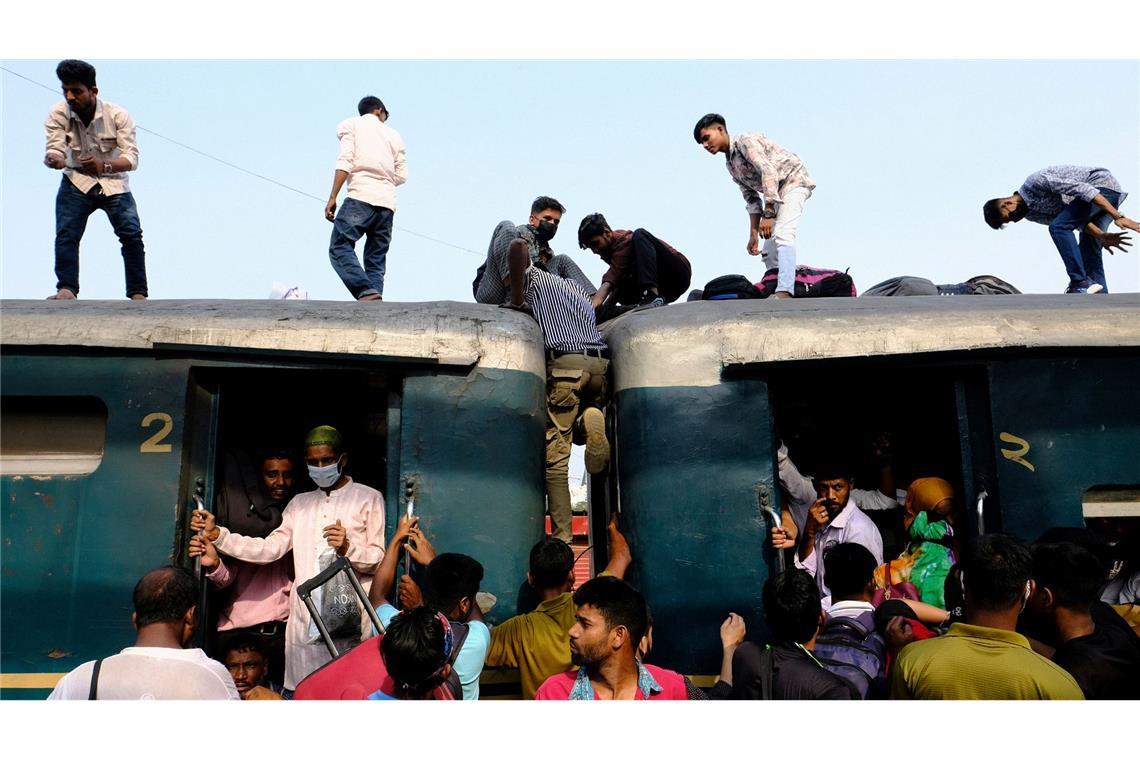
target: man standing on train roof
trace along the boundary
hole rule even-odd
[[[64,171],[56,201],[55,269],[58,291],[48,300],[75,300],[79,291],[79,249],[89,216],[98,208],[105,212],[120,243],[126,277],[126,297],[132,300],[145,300],[148,294],[143,238],[136,203],[130,190],[127,172],[137,169],[139,158],[134,121],[124,108],[97,98],[96,69],[84,61],[68,59],[60,62],[55,70],[66,99],[51,108],[45,124],[46,146],[44,165]]]
[[[131,621],[137,632],[135,644],[112,656],[82,664],[61,679],[49,696],[48,700],[94,700],[241,699],[233,679],[223,664],[209,658],[200,648],[185,649],[195,632],[198,609],[199,583],[189,571],[175,566],[165,566],[146,573],[136,584],[132,596],[134,610]]]
[[[1116,247],[1123,251],[1131,244],[1128,234],[1107,232],[1110,221],[1123,229],[1140,231],[1140,224],[1124,216],[1117,208],[1127,196],[1111,173],[1105,168],[1060,165],[1048,167],[1029,176],[1018,190],[1008,197],[991,199],[983,205],[984,220],[992,229],[1000,229],[1007,223],[1025,219],[1046,225],[1068,273],[1069,281],[1065,293],[1091,294],[1108,292],[1101,250]],[[1079,242],[1074,238],[1073,231],[1079,231]]]
[[[359,116],[346,119],[337,126],[340,147],[332,188],[325,210],[325,217],[334,224],[329,250],[329,257],[333,267],[353,296],[360,301],[382,300],[387,253],[391,239],[397,187],[407,181],[407,172],[404,144],[400,134],[386,124],[389,114],[382,101],[374,96],[366,96],[358,104]],[[367,235],[363,256],[364,266],[362,270],[355,253],[355,242]],[[347,197],[340,210],[336,213],[337,197],[347,179],[348,185]]]
[[[286,629],[286,661],[284,685],[288,697],[301,680],[331,659],[298,592],[298,586],[316,575],[334,559],[333,554],[347,557],[366,592],[384,555],[385,514],[383,496],[373,488],[354,482],[345,472],[349,460],[340,433],[330,426],[318,426],[306,435],[304,458],[309,476],[318,488],[294,497],[283,512],[281,525],[265,538],[241,536],[215,524],[212,514],[201,510],[193,512],[191,530],[204,532],[222,554],[258,564],[273,562],[293,550],[295,583],[290,592],[289,620]],[[362,613],[360,633],[345,642],[348,647],[372,635],[371,620]]]
[[[796,233],[804,205],[816,186],[800,158],[759,133],[729,135],[724,117],[711,112],[701,118],[694,128],[694,139],[711,154],[724,153],[728,171],[742,191],[750,221],[750,233],[746,251],[753,257],[762,253],[765,267],[778,270],[775,298],[792,298],[794,294],[796,263]],[[763,248],[758,247],[760,238],[764,240]]]
[[[531,261],[557,276],[573,281],[591,297],[597,290],[570,256],[554,253],[549,244],[555,235],[565,209],[561,203],[549,196],[540,196],[532,202],[530,215],[526,224],[516,225],[508,220],[500,222],[494,230],[485,262],[479,267],[473,285],[473,294],[477,302],[498,305],[503,304],[508,294],[502,282],[509,274],[509,247],[514,240],[521,240],[525,243]]]
[[[610,301],[627,306],[661,306],[675,301],[688,290],[691,278],[691,266],[686,257],[667,243],[641,228],[634,230],[612,230],[602,213],[595,213],[587,216],[581,221],[578,232],[578,241],[581,248],[590,250],[610,266],[592,300],[592,305],[596,311],[603,309]]]
[[[545,483],[553,536],[568,543],[572,542],[571,503],[568,479],[568,468],[573,442],[585,442],[585,468],[591,475],[603,472],[609,464],[610,445],[606,436],[603,408],[608,398],[609,349],[597,326],[589,295],[576,281],[559,277],[532,260],[527,240],[518,238],[508,245],[508,268],[499,281],[508,298],[505,307],[528,311],[536,320],[543,334],[547,363],[547,408],[545,462]]]

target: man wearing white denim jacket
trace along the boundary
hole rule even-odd
[[[778,269],[775,298],[792,298],[795,290],[796,256],[795,239],[803,207],[816,185],[799,157],[759,133],[729,135],[724,117],[711,112],[700,119],[694,129],[694,139],[711,154],[725,153],[727,170],[742,190],[750,220],[750,233],[747,250],[751,256],[762,255],[767,269]],[[764,240],[763,248],[758,247],[760,238]]]

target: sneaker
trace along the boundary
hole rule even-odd
[[[1086,280],[1079,284],[1071,284],[1065,291],[1066,294],[1095,294],[1101,292],[1104,288],[1098,283],[1093,283]]]
[[[588,473],[596,475],[604,471],[608,465],[610,457],[610,445],[605,432],[605,417],[603,412],[595,407],[589,407],[583,413],[581,420],[586,433],[585,467]]]

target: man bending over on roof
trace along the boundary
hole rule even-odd
[[[571,593],[574,585],[574,555],[570,547],[560,540],[548,536],[537,543],[530,552],[527,583],[535,589],[540,602],[534,611],[508,619],[493,629],[486,659],[486,666],[518,668],[523,698],[532,699],[540,685],[550,676],[567,671],[572,666],[568,632],[574,624],[577,609]],[[616,527],[616,517],[608,526],[609,562],[602,574],[622,578],[632,560],[628,543]]]
[[[778,270],[775,297],[792,298],[794,294],[796,262],[796,233],[804,205],[816,186],[800,158],[759,133],[729,135],[724,117],[712,112],[701,118],[694,127],[693,138],[711,154],[724,153],[728,171],[743,193],[750,222],[750,234],[746,250],[751,256],[762,255],[765,267]],[[761,239],[765,242],[761,251],[759,243]]]
[[[622,579],[608,576],[595,578],[584,584],[572,597],[576,607],[575,622],[568,632],[571,661],[579,669],[554,675],[544,682],[535,695],[536,700],[681,700],[706,698],[684,675],[655,666],[643,664],[638,656],[639,647],[648,629],[649,613],[644,596]]]
[[[631,306],[643,305],[655,307],[674,302],[688,290],[691,279],[691,265],[684,255],[644,229],[629,230],[612,230],[602,213],[594,213],[585,217],[579,225],[578,242],[582,249],[589,249],[610,266],[592,300],[592,306],[598,312],[610,303]]]
[[[483,567],[478,561],[464,554],[450,553],[436,555],[434,548],[418,527],[419,518],[402,516],[387,549],[384,558],[374,576],[368,599],[375,607],[382,623],[386,628],[399,611],[386,598],[393,588],[401,548],[418,564],[426,567],[426,587],[422,592],[408,574],[401,577],[399,593],[401,605],[405,610],[426,605],[443,613],[449,621],[467,624],[467,635],[453,661],[453,668],[459,680],[465,700],[477,700],[479,696],[479,680],[490,640],[490,632],[476,603],[476,595],[484,575]]]
[[[503,282],[510,274],[509,248],[514,241],[522,241],[532,263],[559,277],[573,281],[588,297],[594,295],[596,289],[570,256],[554,254],[549,244],[556,233],[565,208],[555,198],[540,196],[533,201],[528,222],[518,226],[509,220],[500,222],[494,231],[485,262],[478,268],[472,291],[477,302],[498,305],[504,303],[510,292]]]
[[[1124,251],[1130,244],[1127,234],[1107,232],[1110,222],[1122,229],[1140,231],[1140,225],[1118,211],[1118,207],[1127,196],[1116,179],[1107,169],[1064,165],[1049,167],[1030,175],[1018,190],[1008,197],[991,199],[983,205],[984,220],[992,229],[1000,229],[1008,222],[1017,222],[1024,218],[1048,226],[1050,235],[1062,259],[1069,277],[1069,283],[1065,293],[1108,293],[1103,264],[1102,249],[1117,247]],[[1074,237],[1074,232],[1079,232],[1079,242]]]
[[[371,585],[372,577],[384,556],[383,538],[385,521],[383,496],[374,489],[355,482],[344,473],[348,460],[340,432],[329,426],[318,426],[306,435],[304,460],[310,477],[318,488],[294,497],[283,512],[281,525],[265,538],[243,537],[215,524],[213,514],[196,509],[191,520],[191,530],[202,531],[222,554],[258,564],[271,563],[293,550],[295,583],[290,592],[290,610],[286,633],[285,691],[288,698],[301,680],[331,659],[298,592],[298,587],[331,564],[337,555],[347,557],[366,591]],[[371,621],[361,613],[360,630],[344,640],[342,648],[355,644],[371,635]]]

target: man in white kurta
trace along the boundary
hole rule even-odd
[[[290,592],[289,618],[286,629],[284,688],[291,691],[309,674],[332,659],[320,636],[312,636],[311,616],[298,593],[299,586],[319,573],[319,555],[331,547],[348,558],[366,593],[384,554],[385,513],[383,496],[375,489],[355,482],[343,472],[346,455],[341,451],[339,434],[331,428],[321,427],[308,435],[305,459],[312,477],[317,470],[336,466],[337,480],[332,485],[295,496],[282,512],[282,524],[264,539],[241,536],[219,526],[212,542],[219,552],[255,564],[267,564],[280,558],[293,549],[295,582]],[[372,635],[371,619],[361,611],[361,641]],[[202,517],[207,536],[213,533],[212,517]],[[197,531],[202,524],[195,520],[191,527]],[[332,445],[318,439],[330,439]]]

